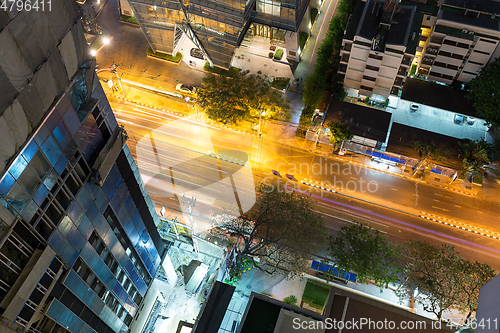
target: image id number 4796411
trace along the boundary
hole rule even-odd
[[[51,0],[0,0],[0,9],[7,11],[13,12],[26,11],[44,11],[46,10],[51,11]]]
[[[499,326],[498,318],[491,319],[489,318],[485,319],[485,318],[478,319],[474,318],[452,318],[447,322],[447,326],[451,328],[455,328],[465,326],[467,326],[473,329],[479,328],[488,330],[492,329],[498,332]]]

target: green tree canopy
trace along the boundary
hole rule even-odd
[[[437,161],[435,162],[440,162],[449,158],[452,152],[451,148],[447,147],[441,147],[434,143],[430,144],[420,141],[414,141],[414,148],[419,154],[423,159]]]
[[[459,148],[460,146],[460,151],[463,157],[462,163],[464,171],[475,171],[484,172],[484,166],[490,164],[489,156],[493,150],[492,146],[484,140],[478,141],[474,141],[466,139],[458,142]]]
[[[236,123],[249,116],[259,116],[260,109],[264,118],[289,120],[291,117],[291,109],[289,103],[284,97],[282,93],[271,87],[271,81],[266,76],[260,75],[250,75],[246,72],[242,72],[230,77],[222,75],[218,76],[214,75],[208,75],[203,78],[202,83],[198,91],[198,103],[205,111],[208,117],[212,120],[223,123],[231,122]]]
[[[355,223],[341,228],[336,237],[330,239],[329,250],[329,254],[337,266],[341,269],[357,273],[358,280],[365,282],[370,279],[382,287],[386,287],[391,283],[398,281],[402,271],[401,258],[399,248],[392,245],[383,234],[367,225],[356,221]]]
[[[256,203],[246,216],[232,217],[227,214],[219,215],[214,224],[218,230],[225,232],[230,237],[236,238],[239,245],[236,249],[239,259],[248,258],[253,261],[256,267],[270,274],[278,273],[291,277],[304,272],[309,265],[310,255],[322,247],[326,241],[327,231],[322,215],[316,212],[313,208],[314,202],[307,196],[299,194],[285,192],[267,183],[261,183],[257,189],[257,199]]]
[[[496,128],[500,127],[500,58],[497,59],[481,71],[480,75],[473,79],[469,84],[469,94],[466,96],[473,100],[473,104],[479,116],[486,121],[487,124]]]
[[[477,308],[477,300],[480,287],[495,275],[492,269],[487,264],[472,263],[461,257],[454,247],[443,243],[441,247],[433,246],[426,242],[418,241],[410,241],[403,248],[403,252],[406,263],[402,280],[397,292],[400,297],[406,297],[410,298],[414,296],[414,291],[419,290],[414,300],[421,304],[426,311],[433,313],[440,319],[444,311],[453,307],[461,311],[469,314]]]
[[[327,126],[330,130],[330,143],[334,144],[339,141],[344,140],[351,140],[354,136],[352,132],[349,130],[349,126],[347,124],[336,121],[331,121],[327,123]]]

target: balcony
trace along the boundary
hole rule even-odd
[[[440,45],[442,44],[443,40],[444,37],[432,36],[429,41],[429,43]]]
[[[402,61],[402,65],[409,66],[410,66],[411,62],[412,62],[413,58],[409,56],[405,56]]]

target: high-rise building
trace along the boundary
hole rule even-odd
[[[434,23],[431,29],[430,36],[426,41],[422,58],[418,66],[417,74],[434,81],[450,84],[455,80],[462,82],[468,82],[477,76],[484,67],[496,58],[500,57],[500,6],[498,1],[492,0],[471,1],[459,0],[442,0]]]
[[[158,270],[167,251],[167,246],[159,236],[155,226],[158,218],[126,144],[126,134],[117,124],[95,72],[95,61],[90,57],[80,22],[71,0],[53,0],[45,4],[45,10],[0,11],[0,259],[0,332],[127,332],[143,303],[144,297]]]
[[[345,31],[342,46],[339,73],[344,74],[344,86],[349,92],[350,96],[361,96],[368,97],[374,101],[383,102],[391,94],[397,96],[403,85],[413,60],[420,38],[420,29],[424,15],[416,12],[415,6],[400,5],[396,0],[369,0],[365,2],[358,0]]]
[[[229,68],[235,48],[240,45],[246,33],[250,30],[250,34],[262,36],[275,40],[287,50],[286,57],[292,60],[299,61],[299,28],[310,25],[310,15],[305,15],[309,8],[310,0],[286,0],[282,1],[266,0],[225,0],[221,1],[205,0],[170,0],[166,1],[154,0],[129,0],[132,13],[138,21],[153,51],[171,54],[176,54],[184,36],[188,36],[193,42],[205,55],[211,64],[218,67]]]

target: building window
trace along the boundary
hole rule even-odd
[[[372,91],[373,89],[373,88],[362,85],[361,84],[360,89],[361,89],[369,91]]]

